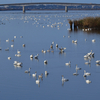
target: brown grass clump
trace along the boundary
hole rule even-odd
[[[100,17],[88,17],[81,19],[77,21],[77,25],[78,27],[91,28],[100,29]]]

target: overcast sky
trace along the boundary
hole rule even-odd
[[[65,2],[68,3],[66,2],[71,3],[99,3],[100,5],[100,0],[0,0],[0,4],[13,3],[24,3],[37,2]]]

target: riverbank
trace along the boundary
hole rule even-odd
[[[88,28],[95,29],[96,31],[96,29],[100,30],[100,17],[88,17],[81,19],[72,21],[70,20],[69,19],[70,28],[72,28],[72,24],[74,23],[74,28],[78,27],[79,28]]]

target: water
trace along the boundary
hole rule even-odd
[[[100,41],[100,35],[96,32],[92,33],[92,32],[88,33],[81,30],[80,30],[76,32],[72,31],[71,33],[68,29],[69,29],[68,19],[77,19],[91,16],[95,17],[96,16],[100,16],[100,12],[98,11],[68,11],[70,12],[66,13],[63,11],[40,11],[26,12],[24,15],[23,13],[18,11],[14,12],[2,12],[1,10],[0,15],[0,47],[2,47],[2,50],[0,52],[0,99],[3,100],[45,100],[43,99],[52,100],[67,100],[65,99],[72,100],[80,100],[89,99],[93,100],[95,99],[99,99],[99,95],[100,87],[99,88],[100,80],[99,81],[100,73],[100,66],[96,66],[96,62],[95,61],[100,59],[99,51],[100,47],[99,45]],[[85,65],[85,61],[89,61],[84,59],[84,55],[91,51],[91,50],[95,53],[94,58],[91,59],[91,64],[89,65]],[[37,79],[39,74],[43,73],[43,80],[40,80],[40,84],[38,85],[35,81],[36,79],[32,77],[32,74],[36,72],[34,71],[37,71]],[[86,78],[92,81],[90,84],[87,84],[84,77],[83,78],[84,70],[91,73],[91,75]],[[54,49],[54,53],[50,52],[51,53],[41,53],[42,49],[47,50],[49,49],[52,42],[54,42],[53,49]],[[73,73],[77,71],[75,71],[76,64],[83,69],[78,71],[79,76],[74,76]],[[13,65],[14,61],[16,61],[16,60],[23,63],[22,67],[17,67]],[[38,60],[33,58],[33,60],[29,59],[31,54],[35,55],[39,54]],[[69,81],[62,83],[61,79],[61,75],[64,75],[64,77],[69,79]],[[62,47],[66,47],[66,49],[64,53],[60,54],[58,47],[59,48],[61,48]],[[16,58],[15,54],[17,54],[17,50],[21,50],[21,56]],[[71,66],[66,66],[65,63],[69,62],[70,60],[71,62]],[[29,73],[25,73],[25,70],[29,70],[27,69],[31,68],[30,75]],[[47,70],[49,74],[46,78],[44,72]],[[44,66],[44,60],[48,60],[48,64]],[[77,38],[77,44],[72,43],[72,40],[76,40]],[[6,48],[9,48],[9,51],[5,51]],[[15,45],[12,49],[11,45],[13,44]],[[23,44],[27,45],[23,48],[22,46]],[[93,44],[92,39],[96,40]],[[9,55],[11,58],[11,60],[8,60]],[[59,44],[57,49],[56,46],[54,45]],[[9,42],[6,42],[7,39],[9,39]],[[18,38],[14,38],[15,35]],[[20,36],[24,36],[21,39]],[[10,41],[14,39],[14,42]],[[67,37],[70,36],[70,38]],[[87,39],[87,41],[84,40]]]

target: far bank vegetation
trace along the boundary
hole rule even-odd
[[[78,28],[89,28],[96,29],[100,29],[100,17],[87,17],[82,19],[71,21],[70,19],[69,24],[75,23],[74,24],[74,26],[78,26]]]

